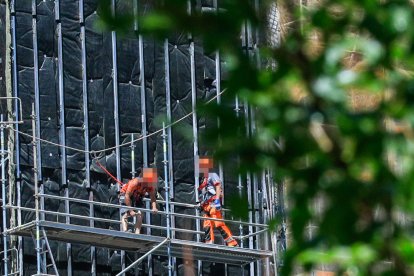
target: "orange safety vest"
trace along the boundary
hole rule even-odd
[[[142,182],[138,182],[138,184],[134,186],[132,192],[133,198],[137,201],[138,201],[143,197],[144,197],[146,193],[149,193],[153,191],[153,187],[143,187]],[[123,185],[120,191],[121,194],[125,194],[127,192],[131,181],[130,181]]]

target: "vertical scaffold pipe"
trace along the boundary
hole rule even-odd
[[[190,38],[190,52],[191,74],[191,80],[192,102],[192,108],[193,116],[192,114],[193,140],[194,161],[195,160],[198,158],[199,153],[198,144],[198,130],[197,117],[196,106],[197,98],[196,94],[195,63],[195,58],[194,41]],[[195,195],[197,201],[198,197],[199,176],[197,172],[199,170],[195,168],[194,180],[195,178]],[[198,259],[198,275],[202,275],[202,262]],[[200,219],[196,219],[196,229],[198,233],[200,230]],[[200,242],[201,239],[200,234],[197,234],[197,242]],[[197,208],[196,211],[196,215],[198,216],[201,214]],[[198,166],[195,161],[194,166]]]
[[[268,199],[265,197],[266,191],[264,175],[264,170],[260,176],[262,185],[259,185],[258,175],[256,175],[254,180],[255,190],[255,195],[262,195],[261,199],[257,198],[258,199],[257,203],[259,204],[258,208],[255,213],[256,223],[264,223],[263,219],[266,219],[266,213],[268,209],[263,209],[263,206],[259,206],[263,203],[263,199]],[[253,29],[250,25],[253,40],[252,49],[253,58],[256,66],[260,69],[262,65],[261,60],[259,49],[260,41],[260,35],[259,28],[255,28]],[[269,269],[270,263],[268,257],[264,260],[258,261],[257,273],[262,275],[262,272],[266,274],[270,273]],[[256,237],[256,248],[260,249],[268,243],[268,238],[266,234],[262,236],[258,235]],[[257,129],[255,119],[255,109],[251,109],[252,115],[251,117],[252,131],[256,133]],[[254,0],[254,6],[256,14],[259,15],[260,13],[260,5],[259,0]],[[256,228],[256,231],[260,230]],[[264,269],[266,271],[261,271]]]
[[[143,163],[144,167],[148,167],[148,148],[147,129],[147,125],[146,102],[146,93],[145,74],[144,51],[144,44],[143,37],[140,33],[138,36],[139,58],[139,66],[140,74],[139,78],[140,84],[141,116],[142,132],[141,132],[143,137],[142,141],[143,153]],[[137,12],[138,14],[138,9]]]
[[[1,173],[2,195],[2,212],[3,218],[2,222],[3,226],[3,241],[4,259],[3,257],[4,265],[4,275],[8,275],[8,270],[7,237],[6,231],[7,227],[6,204],[6,186],[5,163],[5,152],[4,129],[5,127],[3,114],[1,114],[0,117],[0,132],[1,139],[0,137],[1,143]]]
[[[135,178],[136,171],[135,166],[135,143],[133,142],[134,140],[134,134],[131,134],[131,142],[132,140],[131,147],[131,177],[132,179]],[[134,26],[134,32],[137,33],[138,31],[138,0],[134,0],[133,2],[133,6]],[[138,269],[135,269],[135,276],[138,276],[139,272]],[[138,253],[135,253],[135,259],[138,259]]]
[[[172,120],[171,107],[171,101],[170,78],[170,74],[169,51],[169,44],[168,39],[164,39],[164,60],[165,78],[166,100],[166,110],[168,123],[171,124]],[[172,142],[172,129],[170,124],[167,129],[167,143],[168,165],[168,169],[169,191],[169,198],[174,198],[174,182],[173,165]],[[170,223],[172,228],[175,228],[175,220],[174,215],[171,215]],[[172,259],[172,265],[175,274],[175,269],[176,259],[174,256]],[[171,213],[175,213],[175,206],[171,204]],[[171,238],[175,238],[175,232],[171,232]]]
[[[132,132],[131,137],[130,153],[131,155],[131,179],[134,179],[136,174],[135,157],[135,148],[134,135]],[[138,276],[139,274],[139,273],[138,269],[135,269],[135,276]],[[135,259],[138,259],[138,254],[136,251],[134,254]],[[135,224],[135,219],[137,218],[134,218],[134,222]],[[133,2],[136,3],[136,1]]]
[[[251,36],[251,31],[249,22],[244,22],[242,30],[242,46],[244,50],[246,55],[248,56],[250,55],[251,41],[252,41]],[[252,182],[251,175],[248,171],[246,175],[246,180],[247,194],[249,206],[249,223],[253,223],[253,213],[252,190]],[[250,128],[249,119],[250,121],[249,112],[249,107],[247,102],[245,99],[244,103],[244,114],[245,122],[246,136],[251,136]],[[253,261],[250,265],[250,276],[255,276],[255,269]],[[249,236],[249,248],[252,249],[254,245],[253,240],[253,236]],[[250,224],[248,228],[249,230],[249,234],[253,233],[253,228]]]
[[[253,223],[253,207],[254,209],[252,194],[252,185],[251,174],[247,171],[246,178],[247,195],[249,208],[248,220],[249,218],[249,223]],[[249,108],[246,100],[244,103],[244,109],[246,133],[247,136],[250,136],[249,115]],[[254,263],[250,263],[250,276],[255,276]],[[253,250],[253,236],[249,236],[249,248]],[[253,227],[249,224],[248,229],[249,234],[253,234]]]
[[[93,202],[94,198],[93,188],[91,190],[90,165],[90,158],[89,153],[90,149],[89,136],[89,125],[88,102],[87,73],[86,46],[86,37],[84,15],[84,0],[79,0],[79,12],[80,34],[81,45],[82,75],[82,88],[83,122],[84,146],[85,154],[84,152],[85,166],[85,180],[84,180],[86,188],[89,189],[89,201]],[[91,246],[90,249],[91,271],[91,276],[96,276],[96,250],[95,246]],[[89,203],[89,216],[92,218],[94,217],[94,207],[93,203]],[[94,227],[94,220],[92,219],[88,222],[90,227]]]
[[[266,183],[266,172],[264,169],[261,176],[261,181],[262,187],[261,187],[263,195],[263,200],[264,206],[259,206],[259,208],[263,208],[263,223],[267,224],[268,222],[269,224],[269,206],[270,208],[269,200],[269,196]],[[269,250],[269,233],[265,232],[263,236],[263,241],[262,243],[264,248],[260,247],[259,249]],[[270,262],[268,257],[264,261],[264,275],[270,275]]]
[[[118,82],[117,59],[117,35],[115,31],[111,31],[112,53],[112,70],[113,92],[114,108],[115,140],[115,144],[116,166],[117,178],[121,180],[120,161],[120,138],[119,134],[120,130],[119,125],[119,107],[118,86]],[[111,0],[111,7],[112,15],[115,16],[115,12],[116,6],[115,0]],[[119,190],[119,186],[118,187]]]
[[[119,109],[118,86],[118,82],[117,59],[117,35],[115,31],[111,31],[112,60],[112,79],[113,89],[114,111],[114,121],[115,143],[116,171],[116,175],[117,179],[121,179],[120,162],[120,150],[119,146],[120,142],[119,130],[120,132],[119,123]],[[124,270],[125,268],[125,251],[121,250],[121,269]],[[115,16],[116,10],[116,0],[111,0],[111,12],[112,16]],[[117,189],[119,192],[119,185],[117,185]],[[119,214],[119,215],[121,219],[121,214]]]
[[[218,104],[222,103],[221,102],[221,59],[219,50],[218,50],[216,51],[215,52],[215,75],[217,103]],[[221,186],[223,198],[222,196],[222,204],[226,203],[224,202],[225,198],[224,196],[225,192],[225,189],[223,173],[223,165],[220,161],[219,166],[219,176],[222,181],[222,186]],[[219,10],[218,2],[219,1],[215,0],[213,2],[213,6],[217,14],[218,14]],[[217,122],[219,128],[220,125],[220,120],[218,117]],[[226,268],[226,272],[227,274],[227,270]]]
[[[32,112],[31,116],[32,120],[32,136],[33,156],[33,160],[34,182],[34,189],[35,211],[35,224],[36,230],[35,228],[36,254],[37,274],[41,275],[41,256],[40,237],[39,214],[39,205],[38,182],[38,172],[37,165],[38,167],[37,152],[37,147],[36,124],[35,106],[36,105],[32,104]]]
[[[147,129],[146,94],[145,72],[144,59],[144,46],[143,37],[140,33],[138,36],[139,58],[140,78],[141,114],[141,132],[143,139],[142,138],[143,166],[148,168],[148,154]],[[149,255],[147,263],[148,263],[148,272],[150,276],[153,275],[152,260],[152,255]],[[151,214],[147,211],[145,215],[146,217],[146,222],[151,225]],[[151,228],[147,226],[146,231],[148,235],[151,235]],[[147,204],[147,208],[150,208],[148,201]]]
[[[241,199],[242,197],[243,199],[243,190],[242,179],[241,174],[238,174],[238,184],[237,189],[238,187],[238,193]],[[239,118],[240,114],[239,98],[236,94],[235,101],[235,110],[237,118]],[[243,235],[243,225],[241,224],[239,224],[239,234],[241,238]],[[245,272],[244,267],[245,266],[241,265],[241,275],[244,276]],[[242,238],[240,241],[240,247],[243,248],[244,246],[244,241]],[[238,164],[240,164],[240,157],[238,157]]]
[[[254,222],[257,223],[262,223],[261,219],[261,215],[262,209],[260,205],[261,200],[260,199],[262,196],[262,192],[259,188],[258,181],[258,177],[256,173],[254,173],[253,176],[253,180],[252,184],[253,186],[254,218]],[[251,131],[251,135],[254,135],[256,133],[255,112],[254,108],[252,106],[250,109],[250,119]],[[258,260],[257,263],[257,268],[256,272],[258,275],[262,275],[262,260]],[[256,235],[255,239],[256,241],[255,246],[256,244],[256,249],[260,249],[261,239],[260,235]],[[259,226],[254,228],[256,232],[260,230]]]
[[[220,54],[219,50],[215,50],[215,74],[216,88],[217,104],[220,105],[221,101],[221,61]],[[224,177],[223,166],[222,162],[219,162],[219,176],[222,182],[221,189],[222,190],[221,195],[222,195],[221,200],[222,204],[225,204],[225,182]],[[219,11],[218,1],[216,0],[213,1],[213,7],[218,15]],[[225,268],[225,275],[227,276],[228,272],[228,269],[227,264],[224,264]],[[217,123],[219,129],[220,126],[220,118],[217,118]],[[221,145],[221,140],[219,136],[220,142],[219,142]],[[223,212],[224,214],[224,209]]]
[[[195,58],[195,47],[193,37],[191,33],[188,34],[189,43],[191,79],[192,110],[193,143],[194,172],[195,186],[195,196],[197,201],[199,195],[198,191],[199,183],[198,165],[195,161],[197,160],[199,155],[198,138],[198,129],[197,118],[196,105],[197,101],[196,86]],[[202,275],[202,263],[199,259],[197,262],[197,267],[198,275]],[[187,3],[187,11],[191,16],[192,10],[191,1],[189,0]],[[200,230],[200,219],[196,219],[196,229],[198,233]],[[197,233],[197,242],[200,242],[201,239],[200,234]],[[200,215],[199,209],[196,209],[196,216]]]
[[[171,237],[171,233],[170,224],[171,219],[170,214],[169,190],[168,171],[167,150],[167,143],[166,139],[167,137],[165,129],[165,122],[163,122],[163,148],[164,162],[163,160],[164,166],[164,175],[165,191],[166,221],[166,225],[167,237],[170,241]],[[168,256],[168,275],[171,276],[172,274],[172,264],[171,251],[170,242],[168,242],[167,252]]]
[[[270,198],[269,207],[269,214],[270,214],[269,218],[271,219],[275,219],[276,214],[275,210],[274,191],[274,184],[273,180],[271,176],[271,170],[269,169],[267,173],[268,190],[269,200]],[[276,231],[272,231],[270,234],[270,243],[272,251],[273,265],[273,273],[275,276],[278,274],[277,267],[277,258],[276,237]]]
[[[131,143],[130,148],[131,148],[130,152],[131,156],[131,179],[135,178],[136,173],[135,162],[135,148],[134,135],[132,132],[131,137]]]
[[[37,31],[37,7],[36,0],[32,0],[32,26],[33,34],[32,38],[33,42],[33,51],[34,73],[34,81],[35,103],[36,125],[37,125],[36,134],[40,139],[40,104],[39,83],[39,79],[38,72],[39,68],[38,63],[38,54]],[[39,164],[37,176],[40,182],[42,178],[42,172],[41,168],[42,164],[40,140],[36,141],[37,144],[38,166]]]
[[[58,63],[58,84],[59,114],[59,143],[62,145],[66,145],[65,122],[64,97],[63,74],[63,45],[62,30],[60,16],[60,0],[56,0],[55,3],[55,19],[57,27],[58,53],[57,61]],[[70,197],[69,196],[69,189],[67,181],[66,168],[66,147],[60,147],[61,177],[61,183],[64,188],[64,193],[66,198]],[[67,242],[66,246],[67,264],[68,275],[72,275],[72,257],[71,244]],[[65,199],[65,213],[70,213],[69,201]],[[65,220],[67,224],[70,224],[70,217],[66,215]]]
[[[34,81],[35,103],[36,125],[35,132],[36,130],[36,135],[39,139],[41,137],[40,126],[41,126],[40,121],[40,102],[39,79],[39,74],[38,53],[37,30],[37,2],[34,0],[32,0],[32,13],[33,45],[33,50],[34,72]],[[40,182],[42,182],[42,166],[41,145],[40,140],[37,140],[36,150],[37,160],[38,163],[36,169],[38,173],[37,177]],[[41,209],[44,199],[40,197],[39,202]],[[40,187],[40,193],[42,188]],[[44,216],[41,213],[40,216]]]
[[[238,174],[238,191],[240,198],[243,198],[243,191],[242,178],[240,174]],[[241,238],[244,234],[243,229],[243,225],[241,224],[239,224],[239,234]],[[242,264],[241,266],[241,275],[244,276],[245,274],[244,266]],[[243,248],[244,248],[244,239],[241,239],[240,242],[240,247]],[[241,223],[241,220],[240,221]]]
[[[19,103],[16,99],[14,102],[15,117],[16,122],[14,126],[16,130],[15,135],[15,145],[16,179],[16,201],[17,207],[21,207],[21,180],[20,157],[20,146],[19,125],[17,122],[21,120],[20,115],[20,108]],[[19,97],[18,86],[17,61],[17,55],[16,32],[16,21],[15,0],[11,0],[10,4],[11,16],[11,25],[12,47],[12,64],[13,78],[12,76],[13,84],[13,96],[17,98]],[[23,238],[19,235],[17,244],[18,250],[18,262],[17,266],[19,270],[19,276],[23,275]],[[20,226],[22,221],[21,218],[21,211],[19,208],[17,211],[17,225]]]
[[[143,163],[144,167],[148,167],[148,156],[147,133],[147,129],[146,106],[146,96],[145,77],[144,56],[143,43],[143,39],[142,35],[139,35],[139,55],[140,77],[141,105],[141,116],[142,130],[143,140],[142,138],[143,146]]]

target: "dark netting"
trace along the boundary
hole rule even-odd
[[[6,76],[5,74],[7,69],[6,68],[6,34],[6,6],[4,1],[0,1],[0,38],[2,42],[0,45],[0,96],[4,97],[5,95],[6,97]],[[0,109],[0,110],[2,114],[6,114],[6,107],[3,102],[2,104],[1,102]]]

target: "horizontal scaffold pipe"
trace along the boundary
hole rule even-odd
[[[100,218],[78,215],[66,213],[57,212],[55,211],[39,210],[40,213],[42,213],[50,215],[63,216],[67,216],[73,218],[81,219],[90,221],[91,220],[110,223],[120,224],[120,220],[114,220],[110,219]],[[14,209],[18,209],[24,211],[30,212],[34,212],[35,210],[31,208],[23,207],[19,207],[7,205],[6,208]],[[171,228],[172,231],[178,232],[189,233],[193,233],[197,234],[198,232],[193,230],[176,228]],[[166,230],[166,227],[153,225],[143,224],[144,227],[153,228],[155,229]],[[14,228],[17,229],[21,229],[18,227]]]
[[[65,200],[80,203],[86,204],[90,204],[107,207],[117,208],[121,208],[121,205],[117,204],[106,203],[94,201],[85,200],[81,199],[65,197],[58,196],[45,194],[39,194],[39,197],[43,197],[51,199],[61,200]],[[265,224],[251,223],[236,221],[223,219],[205,218],[199,216],[191,215],[176,213],[169,213],[172,215],[189,218],[197,219],[201,219],[213,221],[219,221],[231,223],[236,224],[240,224],[248,226],[253,226],[267,228],[269,226]],[[122,208],[132,210],[139,210],[145,212],[152,212],[152,210],[134,207],[122,206]],[[167,215],[167,212],[159,211],[155,214]],[[173,202],[170,203],[173,204]]]
[[[193,208],[199,208],[199,205],[193,204],[184,203],[171,201],[169,203],[172,205],[182,207]],[[167,202],[164,200],[157,200],[157,203],[161,203],[165,204]],[[231,210],[225,208],[221,208],[221,210],[226,212]],[[150,199],[149,198],[145,198],[142,200],[146,201],[150,201]]]
[[[121,221],[102,218],[99,218],[72,214],[43,210],[39,210],[40,213],[59,216],[67,216],[73,218],[81,219],[90,221],[91,220],[110,223],[120,224]],[[245,239],[249,237],[259,235],[269,230],[267,229],[263,229],[244,236],[232,236],[236,239],[241,240]],[[172,231],[177,232],[189,233],[198,234],[203,234],[203,232],[193,230],[177,228],[170,228]],[[31,228],[33,223],[31,222],[26,224],[21,225],[8,230],[6,233],[27,228]],[[18,209],[24,211],[30,212],[34,212],[35,210],[31,208],[24,207],[20,207],[7,205],[6,208],[13,209]],[[153,225],[143,224],[144,227],[153,228],[155,229],[166,230],[166,227]]]

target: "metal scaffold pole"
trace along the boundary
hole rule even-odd
[[[247,194],[249,210],[248,216],[249,224],[253,223],[253,212],[254,204],[253,206],[252,187],[252,183],[251,174],[247,171],[246,178],[246,182]],[[248,136],[250,136],[249,115],[249,108],[247,102],[248,101],[244,101],[244,110],[246,134]],[[253,237],[249,235],[248,241],[249,249],[253,249]],[[255,274],[254,264],[250,262],[250,276],[254,276]],[[253,233],[253,227],[250,225],[248,227],[248,232],[249,234]]]
[[[268,185],[269,203],[269,219],[275,219],[276,217],[275,206],[275,202],[274,193],[275,193],[274,189],[274,185],[275,185],[271,176],[271,171],[269,170],[267,175],[268,183],[269,187]],[[278,275],[278,270],[277,265],[278,261],[277,261],[276,234],[275,232],[271,232],[270,235],[270,239],[272,252],[273,264],[273,271],[275,276]]]
[[[170,240],[171,238],[171,232],[170,225],[171,217],[170,212],[169,191],[168,171],[167,150],[167,144],[166,139],[167,137],[165,129],[165,124],[163,121],[163,135],[162,133],[163,141],[163,148],[164,162],[163,160],[164,166],[164,175],[165,191],[166,221],[166,225],[167,239]],[[170,243],[168,243],[167,251],[168,257],[168,275],[171,276],[172,274],[172,263],[171,250]]]
[[[90,166],[90,157],[89,153],[90,149],[89,136],[89,125],[88,102],[87,73],[86,41],[85,21],[84,8],[84,0],[79,0],[79,15],[80,31],[81,49],[82,53],[81,57],[82,61],[82,90],[83,122],[84,145],[85,173],[85,178],[84,180],[86,188],[89,189],[89,200],[92,201],[94,200],[94,192],[91,187]],[[90,249],[91,271],[91,275],[94,276],[96,275],[96,248],[92,245]],[[94,207],[92,203],[89,206],[89,216],[94,218]],[[94,220],[91,219],[89,223],[90,227],[94,227]]]
[[[35,228],[36,254],[37,274],[41,274],[41,256],[40,237],[39,214],[40,216],[39,208],[39,204],[38,181],[38,163],[37,156],[36,125],[36,121],[35,108],[33,103],[32,106],[32,112],[31,116],[32,120],[32,135],[33,157],[33,161],[34,183],[34,189],[35,211]]]
[[[60,0],[55,0],[55,19],[57,28],[58,52],[57,62],[58,64],[58,97],[59,103],[58,107],[59,113],[59,141],[61,145],[66,145],[65,106],[64,96],[63,69],[63,41],[62,26],[60,16]],[[67,166],[66,159],[66,148],[61,146],[60,151],[61,179],[61,183],[64,188],[65,197],[69,197],[69,189],[67,179],[66,170]],[[68,275],[72,275],[72,247],[70,243],[66,243],[66,249],[67,265]],[[65,212],[69,214],[70,207],[68,201],[65,201]],[[66,217],[65,219],[68,224],[70,223],[70,218]]]
[[[262,206],[259,207],[264,209],[263,210],[263,223],[269,223],[269,206],[270,208],[269,200],[269,196],[267,186],[271,184],[267,183],[266,182],[266,170],[264,170],[261,175],[262,191],[263,197]],[[265,250],[269,250],[269,233],[265,231],[262,244],[260,244],[260,248],[264,248]],[[270,261],[268,257],[264,262],[264,271],[265,275],[270,275]]]
[[[257,173],[254,173],[252,179],[253,198],[254,218],[254,222],[257,223],[262,223],[261,221],[262,205],[261,207],[262,197],[263,195],[261,189],[260,191],[258,181],[258,177]],[[250,109],[250,119],[251,135],[254,135],[256,133],[255,114],[255,110],[252,106]],[[256,273],[260,275],[262,275],[263,274],[262,269],[262,261],[260,260],[258,261],[257,262]],[[256,236],[255,239],[255,243],[256,249],[260,249],[261,240],[260,236]],[[255,231],[259,230],[256,226]]]
[[[5,127],[3,114],[0,115],[1,147],[1,173],[2,195],[2,208],[3,222],[2,220],[3,226],[3,245],[4,255],[3,259],[4,265],[4,275],[8,275],[8,270],[7,237],[6,231],[7,227],[7,223],[6,202],[6,188],[5,161],[5,152],[4,129]]]
[[[139,61],[139,74],[140,90],[141,112],[141,125],[142,147],[143,167],[147,168],[149,164],[148,159],[148,144],[147,133],[148,135],[147,126],[147,119],[146,92],[145,73],[144,50],[144,39],[142,34],[138,33],[138,39]],[[135,21],[134,22],[134,31],[139,32],[138,20],[137,22],[138,17],[139,7],[135,0],[133,9]],[[147,264],[148,266],[148,272],[150,276],[153,275],[152,257],[153,256],[149,255]],[[148,212],[145,217],[147,223],[151,225],[151,216]],[[151,235],[151,229],[147,227],[146,232],[149,235]],[[150,208],[149,203],[147,203],[147,208]]]
[[[165,79],[166,101],[166,110],[168,123],[171,124],[172,120],[171,107],[171,101],[170,78],[170,73],[169,50],[169,44],[168,39],[165,38],[163,48],[164,46],[164,61]],[[168,164],[168,170],[169,190],[169,194],[170,198],[174,198],[174,180],[173,165],[172,142],[172,129],[170,124],[167,129],[167,142]],[[171,227],[175,229],[175,220],[174,215],[171,215]],[[174,256],[172,260],[174,273],[175,275],[175,267],[176,259]],[[175,206],[171,204],[171,213],[175,213]],[[175,232],[171,232],[171,238],[175,238]]]
[[[130,153],[131,155],[131,179],[135,178],[136,173],[135,156],[135,148],[134,135],[132,132],[131,137]]]
[[[36,132],[36,136],[40,138],[40,105],[39,82],[39,76],[38,53],[38,48],[37,25],[37,0],[32,0],[32,27],[33,33],[32,37],[33,45],[33,52],[34,74],[34,85],[35,99],[35,103],[36,125],[39,127],[35,130]],[[40,141],[36,141],[37,145],[38,164],[41,169],[42,163]],[[37,175],[39,182],[42,178],[42,172],[40,168]]]
[[[19,97],[18,86],[17,61],[17,54],[16,31],[16,20],[15,1],[11,0],[10,3],[11,25],[12,43],[12,57],[13,89],[13,97]],[[16,200],[17,206],[21,206],[21,181],[20,158],[20,137],[18,131],[15,134],[15,143],[16,177],[16,193],[17,197]],[[19,275],[23,275],[23,247],[22,249],[23,242],[23,238],[19,236],[17,244],[18,248],[18,261]],[[19,130],[19,125],[18,121],[23,119],[20,116],[20,111],[18,101],[15,101],[15,118],[16,122],[14,126],[17,131]],[[21,225],[21,211],[17,209],[17,225]]]
[[[134,179],[136,174],[135,154],[135,148],[134,135],[132,132],[131,137],[130,153],[131,157],[131,179]],[[138,276],[139,274],[139,273],[138,269],[135,269],[135,276]],[[136,251],[134,254],[135,259],[138,259],[138,254]],[[134,225],[135,223],[136,218],[134,216]]]
[[[135,146],[136,148],[134,141],[134,134],[131,134],[131,147],[130,145],[131,151],[131,179],[135,178],[136,173],[135,156]],[[136,33],[138,33],[138,0],[133,0],[133,12],[134,22],[133,26],[135,34]],[[135,276],[138,276],[139,273],[138,269],[135,269]],[[135,259],[138,259],[138,253],[135,253],[134,255]],[[135,220],[137,219],[135,218],[134,218]]]
[[[198,135],[198,128],[196,107],[197,101],[196,81],[195,54],[195,47],[193,37],[190,32],[188,35],[189,42],[190,64],[191,85],[192,105],[192,113],[193,143],[194,172],[195,186],[195,196],[197,201],[199,195],[198,191],[199,183],[198,164],[195,163],[199,156]],[[202,261],[198,259],[197,264],[197,271],[198,275],[202,275]],[[191,1],[187,1],[187,11],[191,16],[192,10]],[[196,221],[196,231],[200,233],[200,221],[198,218]],[[201,242],[201,238],[200,234],[197,234],[197,242]],[[200,215],[199,209],[196,209],[196,216]]]
[[[113,112],[114,118],[115,146],[116,170],[116,178],[121,180],[121,172],[120,165],[121,161],[120,156],[120,141],[119,112],[119,108],[118,85],[117,50],[117,35],[116,31],[111,31],[112,60],[112,79],[114,110]],[[116,15],[116,0],[111,0],[111,15],[114,16]],[[121,250],[121,269],[123,270],[125,267],[125,252]],[[117,185],[117,189],[119,192],[119,185]],[[121,214],[119,214],[119,215],[121,219]]]
[[[238,185],[237,187],[240,198],[243,198],[243,189],[242,178],[241,174],[238,174]],[[235,109],[236,115],[239,119],[240,113],[239,99],[237,95],[236,94],[235,101]],[[242,238],[244,232],[242,224],[239,224],[239,234]],[[241,275],[244,276],[245,274],[244,266],[242,264],[241,269]],[[240,247],[243,248],[244,246],[244,239],[240,239]],[[240,157],[238,157],[238,164],[240,164]]]
[[[242,30],[242,46],[244,51],[247,56],[250,56],[250,50],[252,47],[252,40],[251,27],[249,22],[244,22]],[[249,171],[246,175],[246,180],[247,194],[249,206],[249,223],[253,223],[253,210],[254,206],[253,201],[254,192],[252,191],[253,187],[253,182],[252,178],[254,178]],[[243,103],[244,110],[245,128],[245,132],[248,137],[251,135],[250,116],[250,109],[246,99]],[[255,268],[254,263],[250,263],[250,276],[255,276]],[[254,248],[254,241],[252,235],[249,238],[249,248],[252,249]],[[249,225],[249,234],[253,233],[253,227]]]

